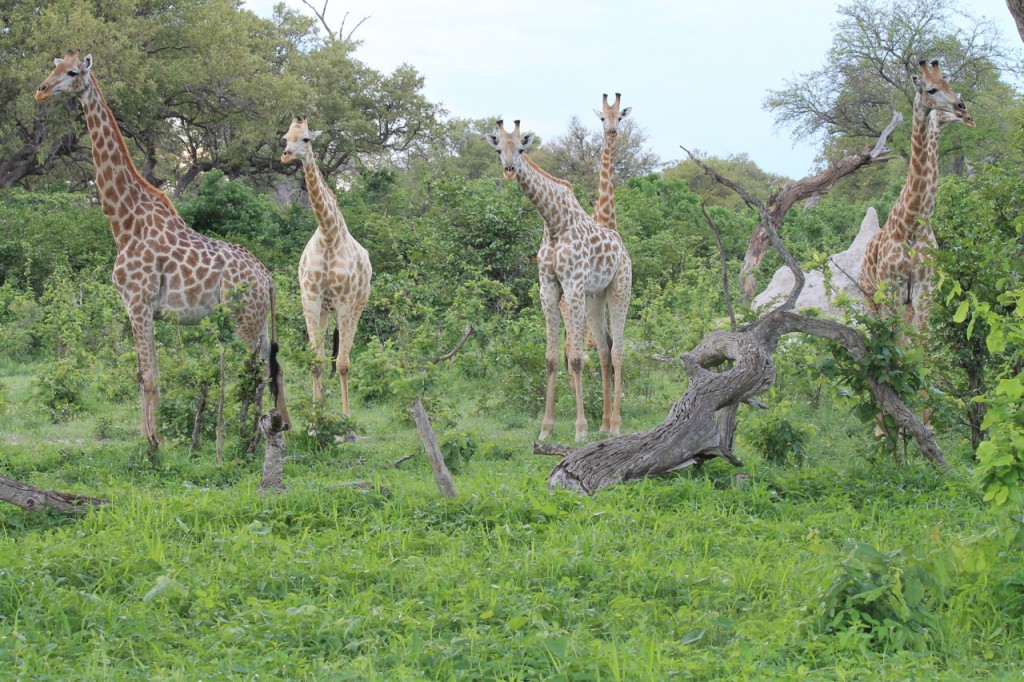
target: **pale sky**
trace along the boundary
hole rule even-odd
[[[523,127],[549,140],[566,132],[573,114],[594,131],[600,124],[592,109],[600,107],[602,93],[622,92],[622,105],[633,107],[632,118],[648,134],[648,146],[665,162],[685,157],[679,145],[719,157],[745,153],[765,171],[801,178],[813,170],[816,148],[813,143],[794,142],[788,130],[774,130],[772,116],[761,107],[768,90],[782,88],[785,81],[822,66],[831,45],[836,3],[822,0],[521,0],[511,4],[460,0],[328,0],[327,21],[336,31],[347,11],[346,32],[367,16],[353,37],[363,42],[354,55],[367,65],[386,74],[402,63],[411,64],[425,78],[424,95],[459,118],[501,117],[522,120]],[[973,17],[993,19],[1007,48],[1020,49],[1021,42],[1004,0],[961,0],[960,6]],[[276,0],[245,0],[246,8],[269,18]],[[313,16],[301,0],[286,0],[286,4]],[[320,10],[325,0],[310,0]],[[986,112],[971,110],[976,119]]]

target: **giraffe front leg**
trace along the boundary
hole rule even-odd
[[[348,386],[348,378],[350,370],[350,353],[359,319],[364,305],[359,303],[343,313],[339,312],[336,320],[338,340],[337,356],[335,360],[335,366],[339,376],[341,386],[343,413],[347,416],[351,415]]]
[[[130,310],[131,323],[137,354],[137,378],[140,389],[140,423],[142,436],[147,440],[149,453],[154,454],[160,445],[157,427],[157,417],[159,405],[159,373],[153,328],[152,315],[148,309],[138,311]]]
[[[609,432],[614,436],[620,435],[621,425],[621,417],[620,413],[624,356],[624,331],[631,295],[632,279],[631,264],[627,258],[623,263],[617,273],[607,297],[611,343],[610,357],[613,381],[613,399],[609,421]]]
[[[602,420],[600,431],[606,433],[611,433],[612,402],[611,397],[612,373],[609,336],[607,329],[605,295],[598,295],[587,299],[586,316],[588,341],[593,340],[599,359],[602,384]]]
[[[576,434],[575,439],[577,443],[585,441],[588,434],[588,427],[584,409],[583,388],[583,377],[584,343],[586,331],[584,294],[578,287],[564,294],[567,301],[566,335],[568,339],[567,344],[569,348],[569,370],[573,378],[572,382],[575,396],[576,410],[576,417],[575,424]]]
[[[302,300],[304,317],[306,326],[309,346],[310,350],[316,355],[310,367],[312,382],[313,400],[315,404],[320,404],[322,400],[322,373],[326,358],[324,348],[324,333],[328,317],[322,314],[321,300],[304,296]]]
[[[542,441],[547,439],[552,434],[554,423],[554,408],[557,376],[559,361],[559,345],[558,341],[560,320],[559,304],[561,296],[560,288],[556,281],[548,281],[541,277],[540,297],[546,325],[546,348],[545,355],[547,379],[545,401],[545,408],[541,431],[538,438]]]

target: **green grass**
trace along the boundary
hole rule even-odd
[[[389,463],[420,448],[416,431],[400,406],[354,406],[366,438],[322,451],[288,450],[284,494],[259,496],[260,461],[233,454],[218,468],[208,447],[190,457],[185,443],[167,442],[157,465],[146,462],[136,431],[136,404],[94,405],[78,420],[54,427],[32,402],[29,368],[2,368],[6,412],[0,416],[0,473],[38,486],[105,497],[113,503],[78,519],[31,513],[0,505],[0,677],[40,680],[334,679],[341,680],[1013,679],[1024,666],[1024,568],[968,483],[969,472],[952,443],[951,471],[935,472],[915,458],[904,469],[865,457],[870,431],[829,400],[799,416],[817,426],[803,466],[771,466],[739,439],[746,478],[721,460],[671,477],[616,486],[589,499],[543,487],[554,460],[529,454],[539,420],[457,403],[460,428],[474,432],[479,452],[456,482],[459,499],[441,499],[422,455],[396,469]],[[862,628],[826,633],[815,625],[822,596],[839,573],[844,547],[851,542],[869,543],[884,552],[913,547],[953,557],[956,571],[934,608],[938,624],[923,648],[883,650],[866,643]],[[630,407],[629,430],[658,423],[666,408]],[[569,410],[561,403],[558,439],[571,440]],[[369,491],[337,485],[359,479],[375,483]]]

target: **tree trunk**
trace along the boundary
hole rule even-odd
[[[416,425],[434,474],[435,480],[442,494],[450,498],[455,498],[457,495],[451,475],[445,463],[437,442],[427,414],[420,398],[418,396],[414,399],[411,410]]]
[[[1022,41],[1024,41],[1024,0],[1007,0],[1007,6],[1017,26]]]
[[[90,506],[108,505],[109,501],[97,498],[41,489],[4,477],[0,476],[0,500],[10,503],[29,511],[41,511],[49,509],[64,513],[84,513]]]
[[[284,423],[282,418],[276,409],[271,409],[270,413],[262,415],[258,423],[258,430],[266,439],[263,475],[259,487],[261,493],[269,490],[277,492],[281,492],[288,489],[283,483],[283,453],[285,449],[285,443],[283,435]]]

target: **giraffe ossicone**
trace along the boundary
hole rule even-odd
[[[311,144],[320,135],[320,131],[309,131],[307,116],[294,117],[283,139],[285,146],[281,159],[283,163],[301,162],[308,194],[319,225],[301,255],[298,271],[302,305],[310,347],[318,357],[312,369],[314,402],[322,400],[322,364],[325,359],[324,334],[331,316],[336,318],[333,355],[335,368],[340,378],[343,413],[350,415],[348,380],[350,365],[350,353],[358,323],[369,296],[372,270],[369,254],[349,232],[333,191],[326,183],[317,166]]]
[[[111,278],[127,310],[135,342],[141,400],[141,430],[152,452],[158,448],[159,375],[153,325],[155,319],[169,318],[183,324],[197,324],[235,291],[240,291],[235,331],[264,365],[264,381],[269,377],[271,391],[286,428],[290,426],[284,393],[283,372],[276,358],[275,297],[271,272],[244,247],[203,236],[186,225],[167,196],[144,179],[133,164],[114,116],[105,101],[92,71],[93,61],[91,54],[79,59],[79,51],[68,51],[63,59],[55,59],[55,68],[34,93],[38,102],[60,94],[77,97],[82,105],[92,149],[96,186],[103,211],[111,228],[118,253]],[[263,382],[253,394],[243,399],[242,419],[245,424],[250,401],[259,405]]]
[[[620,410],[624,353],[623,337],[632,284],[631,262],[619,234],[599,224],[582,209],[573,192],[571,184],[548,173],[535,164],[525,152],[533,141],[532,134],[521,134],[518,119],[511,134],[505,130],[503,120],[496,123],[497,133],[484,136],[499,153],[505,179],[514,179],[538,211],[545,223],[544,236],[537,256],[541,303],[545,319],[547,384],[544,415],[539,439],[546,439],[553,431],[555,393],[559,356],[560,303],[564,303],[569,371],[576,404],[576,442],[586,440],[588,428],[583,406],[582,375],[584,338],[587,326],[593,331],[601,366],[603,406],[601,430],[618,436],[621,428]]]

